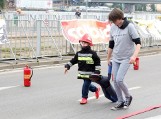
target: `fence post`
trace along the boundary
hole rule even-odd
[[[2,59],[2,54],[1,56],[2,52],[2,46],[0,44],[0,59]]]
[[[61,22],[60,24],[61,20],[60,16],[59,14],[57,21],[57,27],[59,34],[61,31]]]
[[[37,20],[36,22],[37,36],[37,41],[36,54],[37,57],[41,57],[41,20]]]
[[[14,23],[17,27],[18,25],[18,15],[16,14],[14,14]]]

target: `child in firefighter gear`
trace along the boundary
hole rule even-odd
[[[101,86],[103,92],[105,97],[113,102],[117,102],[118,98],[117,100],[117,96],[116,93],[113,87],[110,82],[111,76],[112,66],[112,62],[109,66],[108,64],[108,76],[103,76],[99,74],[91,74],[89,78],[94,82],[95,82]]]
[[[87,103],[88,93],[89,91],[94,92],[97,100],[99,98],[99,94],[100,88],[98,88],[92,84],[91,85],[91,80],[89,79],[89,75],[95,72],[95,73],[99,74],[100,72],[101,65],[100,64],[100,59],[95,51],[91,50],[91,46],[93,46],[92,41],[88,34],[85,34],[79,41],[82,49],[75,54],[74,58],[71,59],[65,66],[65,74],[70,68],[70,67],[77,63],[78,63],[78,79],[83,79],[82,94],[82,101],[81,99],[80,104],[85,104]]]
[[[110,38],[108,51],[108,55],[107,58],[109,64],[112,55],[112,72],[114,79],[114,85],[115,89],[118,99],[118,103],[113,107],[110,109],[115,110],[124,108],[128,108],[131,103],[132,99],[132,97],[124,81],[124,78],[130,66],[130,64],[133,64],[138,55],[139,51],[140,51],[141,43],[139,35],[134,25],[125,18],[124,17],[124,13],[120,10],[121,9],[115,8],[110,12],[109,17],[109,21],[112,21],[112,23],[110,31]]]

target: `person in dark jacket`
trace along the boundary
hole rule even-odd
[[[110,82],[111,76],[112,76],[111,71],[112,73],[112,61],[109,66],[108,64],[108,76],[104,76],[99,74],[91,74],[89,78],[94,82],[95,82],[101,86],[103,92],[105,97],[113,102],[117,102],[118,98],[117,100],[117,96],[116,93],[113,87]]]
[[[87,103],[88,93],[89,91],[94,92],[97,100],[99,98],[99,94],[100,88],[98,88],[92,84],[91,85],[91,80],[89,78],[90,75],[94,73],[100,74],[101,65],[100,64],[100,59],[97,54],[96,52],[91,49],[91,46],[93,46],[92,41],[88,34],[85,34],[79,41],[81,45],[82,49],[75,54],[74,58],[71,59],[65,66],[65,74],[66,74],[68,70],[69,70],[71,66],[77,63],[78,63],[78,79],[83,79],[84,82],[82,88],[82,101],[81,99],[80,104],[85,104]]]

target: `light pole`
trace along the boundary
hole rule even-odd
[[[88,0],[84,0],[86,1],[86,18],[87,20],[88,12],[87,8],[88,6]]]
[[[67,1],[67,8],[69,3],[68,0]]]
[[[63,10],[65,6],[65,0],[63,0]]]

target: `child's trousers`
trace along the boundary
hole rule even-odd
[[[83,79],[84,81],[82,88],[82,98],[88,98],[88,95],[89,91],[94,92],[98,91],[97,90],[97,87],[92,84],[91,85],[91,80],[87,79]]]

